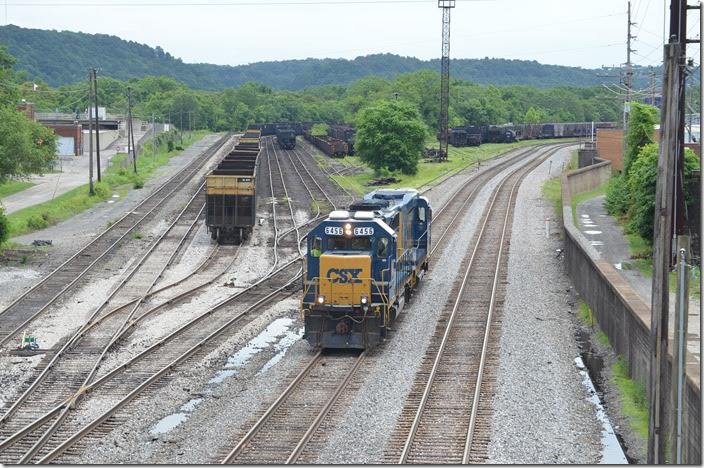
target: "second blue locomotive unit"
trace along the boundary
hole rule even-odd
[[[431,239],[432,209],[428,200],[413,189],[381,189],[370,193],[346,210],[334,211],[309,233],[303,296],[301,308],[305,326],[304,337],[314,347],[371,349],[383,340],[391,323],[398,315],[428,268]]]

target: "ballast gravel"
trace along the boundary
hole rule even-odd
[[[366,359],[372,363],[362,384],[346,412],[337,423],[316,463],[329,464],[347,463],[362,464],[383,462],[387,444],[395,428],[397,419],[401,412],[435,328],[443,306],[448,299],[464,255],[452,252],[464,253],[470,244],[492,191],[503,176],[514,168],[509,168],[485,185],[467,212],[463,215],[457,228],[452,231],[452,237],[444,250],[444,255],[431,259],[431,269],[421,283],[403,317],[393,326],[396,330],[381,351],[377,350]],[[454,187],[429,192],[428,195],[435,209],[439,208],[447,198],[444,194],[441,202],[435,203],[435,193],[446,194],[463,182],[464,178],[460,176],[449,179]]]
[[[552,205],[541,196],[541,187],[549,175],[548,170],[553,167],[552,178],[559,175],[558,167],[570,157],[570,150],[562,150],[526,177],[520,188],[514,214],[512,239],[509,254],[506,300],[504,304],[500,359],[495,396],[493,402],[492,435],[489,447],[490,463],[567,464],[594,464],[601,460],[601,426],[596,417],[595,407],[587,399],[588,395],[574,362],[579,353],[574,336],[576,325],[569,303],[570,282],[563,267],[563,260],[555,251],[563,246]]]

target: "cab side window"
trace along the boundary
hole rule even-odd
[[[386,238],[379,238],[377,241],[377,257],[382,258],[386,258],[388,255],[388,239]]]
[[[422,223],[426,222],[426,208],[424,207],[419,207],[418,210],[418,220]]]
[[[322,238],[318,236],[317,236],[312,239],[311,244],[310,256],[313,257],[320,257],[320,256],[322,252]]]

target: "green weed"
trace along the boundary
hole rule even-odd
[[[631,426],[638,435],[645,441],[648,436],[648,430],[649,416],[647,395],[645,387],[629,377],[629,371],[627,361],[619,355],[613,367],[612,383],[616,386],[618,390],[622,413],[625,414]]]

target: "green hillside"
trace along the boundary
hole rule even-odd
[[[390,79],[402,74],[426,69],[439,70],[439,60],[424,61],[416,58],[387,54],[381,54],[358,57],[352,60],[340,59],[312,59],[263,62],[237,66],[185,63],[162,49],[102,34],[89,34],[66,31],[29,29],[10,25],[0,27],[0,43],[7,46],[11,54],[17,58],[16,69],[25,71],[30,78],[40,79],[54,86],[85,80],[88,68],[95,67],[100,69],[101,75],[123,80],[148,76],[162,76],[171,77],[194,89],[215,90],[238,86],[248,81],[255,81],[277,89],[301,90],[308,87],[334,84],[347,85],[365,76],[374,75]],[[582,87],[599,85],[608,79],[596,75],[606,71],[553,65],[546,65],[531,61],[486,58],[482,59],[457,59],[452,61],[452,76],[456,78],[482,84],[505,85],[528,85],[538,87],[573,86]]]

